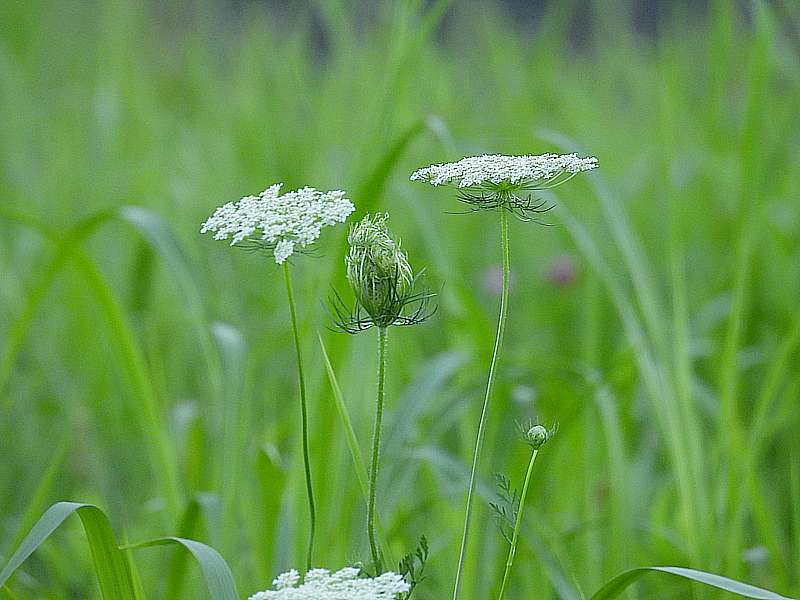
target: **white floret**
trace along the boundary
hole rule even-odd
[[[201,233],[214,232],[214,239],[221,240],[231,239],[231,245],[250,239],[264,242],[272,248],[276,262],[280,264],[293,254],[297,246],[305,247],[313,243],[319,236],[323,227],[343,223],[354,210],[354,205],[345,196],[345,192],[339,190],[322,192],[310,187],[306,187],[280,195],[281,184],[274,184],[257,196],[245,196],[237,202],[230,202],[218,208],[202,226]]]
[[[249,600],[393,600],[400,594],[410,591],[410,586],[399,573],[387,572],[375,578],[359,578],[360,569],[347,567],[335,572],[324,569],[312,569],[307,572],[301,585],[297,571],[293,570],[278,576],[272,583],[276,589],[259,592],[251,596]]]
[[[563,174],[574,174],[596,168],[598,164],[596,157],[581,157],[576,154],[559,155],[555,154],[512,156],[495,154],[466,157],[459,161],[452,163],[437,164],[415,171],[409,179],[425,181],[435,186],[451,184],[461,188],[476,187],[489,183],[496,185],[505,183],[514,184],[532,184],[536,182],[547,182]]]

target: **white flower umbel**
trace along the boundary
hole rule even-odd
[[[486,155],[467,157],[457,162],[432,165],[414,172],[409,179],[424,181],[436,186],[443,185],[452,185],[461,188],[485,188],[493,191],[506,185],[515,190],[528,190],[543,189],[562,182],[573,175],[596,168],[598,164],[596,157],[581,157],[576,154],[557,155],[551,154],[514,156],[494,154]]]
[[[310,187],[305,187],[280,195],[281,184],[274,184],[256,196],[245,196],[237,202],[230,202],[216,209],[213,215],[202,225],[201,233],[214,232],[214,239],[221,240],[231,239],[231,246],[244,241],[249,241],[272,250],[276,263],[281,264],[293,254],[297,246],[304,248],[310,245],[319,237],[322,227],[344,222],[354,210],[354,205],[345,196],[345,192],[339,190],[322,192]]]
[[[360,569],[348,567],[335,572],[324,569],[312,569],[307,572],[301,585],[297,571],[293,570],[279,576],[272,582],[275,589],[259,592],[251,596],[249,600],[395,600],[398,595],[410,592],[410,586],[399,573],[387,572],[375,578],[359,578]]]

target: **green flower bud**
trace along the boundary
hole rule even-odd
[[[386,225],[388,214],[377,214],[372,216],[368,215],[351,228],[348,238],[350,250],[345,259],[347,278],[359,304],[370,317],[375,326],[384,327],[394,324],[407,302],[406,292],[411,288],[414,277],[406,255],[399,243],[393,239]]]
[[[537,450],[551,439],[556,431],[556,426],[550,430],[541,425],[536,425],[529,428],[524,434],[525,442],[535,450]]]

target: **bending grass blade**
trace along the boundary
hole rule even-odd
[[[224,401],[224,380],[222,360],[213,339],[203,303],[202,295],[195,275],[192,270],[190,262],[170,227],[155,213],[145,208],[137,206],[124,206],[117,211],[117,216],[123,221],[132,226],[163,260],[171,271],[181,292],[184,304],[194,326],[197,337],[208,368],[208,375],[213,393],[218,401]]]
[[[57,277],[78,249],[82,241],[92,234],[96,228],[114,216],[114,211],[100,211],[74,225],[57,243],[52,259],[28,295],[25,306],[9,331],[0,362],[0,401],[2,401],[2,393],[11,375],[16,357],[27,335],[37,311]],[[3,216],[36,229],[37,225],[34,221],[14,212],[2,211]]]
[[[344,429],[347,446],[352,459],[356,476],[360,486],[363,500],[365,505],[369,505],[369,488],[367,470],[347,408],[334,370],[327,351],[321,336],[318,331],[318,336],[323,360],[333,394],[335,405]],[[387,557],[391,564],[396,564],[389,549],[379,515],[375,514],[375,523],[383,556]]]
[[[115,344],[120,364],[127,376],[134,395],[142,403],[142,409],[139,425],[145,438],[150,441],[146,446],[154,475],[159,480],[160,492],[164,497],[170,519],[178,515],[181,496],[176,454],[171,444],[161,415],[156,392],[149,374],[145,358],[125,315],[122,307],[106,279],[92,259],[79,248],[75,247],[71,249],[73,261],[86,282],[87,288],[92,292],[106,317],[111,331],[110,339]],[[0,206],[0,215],[30,228],[57,245],[62,239],[58,231],[32,216]],[[101,213],[97,218],[103,221]]]
[[[460,591],[470,525],[473,500],[475,489],[478,463],[483,444],[489,403],[496,372],[496,367],[503,338],[508,304],[510,267],[509,248],[508,221],[507,211],[500,209],[501,240],[503,267],[503,283],[497,332],[488,377],[486,391],[482,408],[471,470],[466,504],[464,525],[454,588],[453,599],[458,600]]]
[[[60,502],[50,507],[33,527],[0,573],[0,586],[4,585],[20,565],[70,516],[77,513],[81,520],[88,540],[103,600],[136,600],[135,590],[126,558],[118,547],[117,542],[106,515],[95,505],[70,502]]]
[[[123,550],[132,550],[157,546],[170,545],[178,545],[183,547],[195,558],[202,573],[212,600],[238,600],[238,595],[232,573],[225,560],[216,550],[205,544],[194,540],[177,537],[164,537],[144,542],[125,546]]]
[[[611,580],[592,596],[590,600],[608,600],[619,597],[622,592],[638,579],[652,572],[661,572],[681,577],[745,597],[760,600],[793,600],[779,594],[722,576],[697,570],[679,567],[659,566],[633,568],[622,573]]]
[[[70,442],[69,435],[65,434],[60,442],[54,445],[55,451],[45,471],[40,479],[35,492],[29,502],[21,521],[20,530],[11,543],[6,552],[0,553],[0,556],[7,556],[9,552],[19,547],[26,535],[25,532],[30,530],[35,523],[38,515],[42,513],[46,502],[52,491],[55,480],[64,462]]]

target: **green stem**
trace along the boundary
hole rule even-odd
[[[510,547],[498,600],[502,600],[503,598],[510,575],[511,568],[515,557],[527,494],[535,461],[538,454],[538,450],[533,450],[527,471],[520,500]]]
[[[387,340],[387,328],[381,327],[379,331],[379,365],[376,415],[374,428],[372,454],[369,482],[368,520],[367,524],[370,547],[376,576],[382,571],[382,564],[375,534],[375,511],[380,442],[383,408],[385,393],[386,352]]]
[[[306,570],[311,569],[316,525],[316,514],[311,475],[309,455],[308,426],[307,404],[305,382],[301,352],[300,340],[294,296],[291,277],[289,269],[288,262],[284,262],[284,273],[290,310],[296,355],[300,394],[302,422],[302,438],[303,456],[310,521],[309,541],[306,559]]]
[[[508,305],[510,265],[509,250],[508,220],[507,211],[501,208],[500,212],[503,282],[499,317],[493,353],[490,365],[485,395],[481,413],[477,437],[471,470],[466,504],[464,525],[455,582],[453,599],[458,600],[460,592],[471,519],[473,499],[476,485],[478,463],[484,441],[489,402],[496,374],[496,368],[503,337]]]

